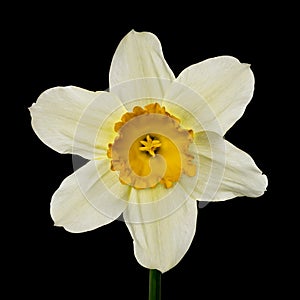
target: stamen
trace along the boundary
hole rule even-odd
[[[155,151],[157,151],[157,147],[158,149],[161,145],[161,142],[159,140],[155,140],[153,139],[148,135],[147,134],[146,140],[147,141],[143,140],[139,142],[144,146],[139,147],[139,150],[143,151],[147,151],[152,157],[155,157]]]

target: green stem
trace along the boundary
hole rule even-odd
[[[149,272],[149,300],[161,300],[161,272],[155,269],[150,269]]]

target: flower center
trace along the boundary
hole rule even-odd
[[[193,134],[192,130],[186,130],[180,127],[180,120],[170,114],[162,107],[157,103],[147,105],[143,108],[139,107],[134,107],[133,111],[127,113],[122,116],[121,121],[115,124],[115,130],[119,135],[115,138],[114,143],[108,145],[107,155],[111,160],[111,170],[115,171],[119,171],[119,178],[121,183],[129,185],[137,189],[152,188],[161,183],[167,188],[172,187],[175,182],[177,182],[182,174],[193,176],[196,174],[196,168],[192,161],[193,157],[189,152],[189,146],[193,140]]]
[[[161,142],[160,141],[150,137],[148,134],[145,141],[145,139],[139,142],[144,146],[139,147],[139,150],[143,151],[147,151],[151,156],[155,157],[155,152],[156,154],[157,148],[159,148],[161,146]]]

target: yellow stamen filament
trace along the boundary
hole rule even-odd
[[[152,138],[148,135],[147,134],[146,141],[140,141],[140,143],[144,146],[139,147],[139,150],[144,151],[148,151],[149,154],[153,157],[155,157],[155,151],[161,146],[161,142],[158,140],[150,139]]]

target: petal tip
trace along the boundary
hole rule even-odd
[[[36,103],[34,103],[29,107],[26,108],[28,109],[30,113],[32,112],[33,108],[34,107]]]
[[[146,31],[136,31],[135,29],[131,29],[130,31],[125,37],[129,38],[131,37],[142,38],[146,38],[147,36],[151,36],[152,38],[157,39],[157,36],[154,34],[150,32]]]
[[[139,33],[133,29],[130,29],[132,30],[128,33],[130,34],[134,34]]]
[[[264,192],[267,191],[268,183],[268,177],[264,174],[262,174],[263,179],[264,183]]]
[[[142,33],[135,30],[136,29],[131,29],[127,35],[124,37],[131,38],[129,37],[134,37]]]
[[[256,183],[258,184],[256,191],[253,195],[247,195],[248,197],[255,198],[261,197],[267,190],[268,184],[268,179],[266,175],[262,173],[258,176],[260,176],[260,183]]]

